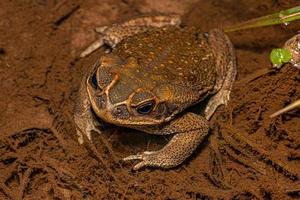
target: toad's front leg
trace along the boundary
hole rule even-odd
[[[236,59],[234,49],[232,44],[230,40],[222,30],[214,29],[209,32],[209,42],[215,56],[216,62],[217,77],[217,81],[215,86],[216,94],[210,98],[205,110],[205,116],[208,121],[214,113],[218,106],[222,105],[222,104],[226,105],[229,100],[232,87],[236,77],[237,72],[236,65]]]
[[[78,140],[79,143],[82,144],[84,143],[84,138],[86,138],[91,141],[91,132],[94,131],[100,133],[100,129],[99,128],[104,126],[104,122],[101,121],[96,119],[94,113],[93,115],[91,104],[88,98],[88,94],[86,88],[86,82],[87,78],[85,77],[82,82],[79,90],[78,97],[75,107],[74,114],[74,118]],[[93,68],[93,69],[98,66],[97,62]]]
[[[199,115],[192,113],[187,113],[174,120],[167,125],[163,128],[158,130],[152,130],[151,133],[156,134],[163,134],[161,135],[170,134],[175,134],[174,136],[166,146],[160,150],[156,151],[147,151],[143,153],[130,156],[123,159],[125,160],[142,160],[137,164],[132,169],[137,170],[143,167],[150,166],[165,168],[171,168],[177,166],[182,163],[185,159],[189,157],[196,148],[203,140],[208,133],[209,128],[207,120],[203,117]]]

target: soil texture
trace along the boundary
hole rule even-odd
[[[0,5],[0,170],[0,199],[166,199],[300,199],[300,109],[295,109],[283,115],[270,119],[269,115],[292,102],[300,98],[300,70],[288,65],[279,70],[271,70],[268,56],[271,49],[282,46],[286,40],[296,34],[300,27],[300,22],[283,25],[236,32],[228,34],[235,47],[238,65],[238,76],[234,86],[229,104],[218,108],[211,121],[211,132],[209,137],[185,163],[174,169],[164,170],[147,168],[139,171],[132,171],[133,162],[122,162],[122,158],[142,151],[162,148],[169,138],[148,135],[140,132],[121,128],[111,129],[101,135],[93,134],[93,144],[78,145],[73,119],[73,107],[81,80],[84,74],[97,59],[106,52],[104,47],[85,58],[79,58],[80,52],[97,38],[93,27],[110,24],[144,14],[163,13],[176,13],[183,16],[183,26],[195,26],[204,31],[214,28],[223,28],[252,18],[261,16],[299,5],[298,0],[267,0],[263,1],[247,0],[153,0],[88,0],[56,1],[52,0],[18,1],[1,0]]]

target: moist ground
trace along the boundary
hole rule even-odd
[[[177,13],[182,15],[186,26],[196,26],[205,31],[215,28],[221,28],[249,19],[298,5],[297,0],[272,0],[260,1],[248,0],[206,1],[202,0],[154,1],[81,0],[67,1],[14,1],[2,0],[0,4],[0,175],[0,199],[218,199],[300,199],[299,189],[300,163],[300,110],[296,109],[271,120],[269,115],[300,97],[300,71],[288,65],[277,71],[270,71],[268,56],[270,49],[280,46],[300,29],[300,23],[237,32],[228,34],[235,46],[238,63],[238,77],[233,89],[229,105],[220,107],[211,121],[211,135],[184,164],[172,170],[147,169],[136,172],[130,170],[134,163],[123,163],[121,159],[129,155],[149,149],[159,149],[165,144],[168,138],[151,136],[140,132],[121,128],[109,130],[101,135],[93,134],[95,145],[78,145],[72,115],[72,109],[83,73],[105,52],[104,48],[83,59],[79,59],[78,54],[96,38],[93,27],[108,24],[147,13]]]

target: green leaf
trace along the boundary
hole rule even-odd
[[[290,51],[286,49],[282,48],[275,48],[277,49],[273,49],[270,54],[270,59],[274,67],[279,68],[284,64],[287,63],[292,59],[292,55]]]

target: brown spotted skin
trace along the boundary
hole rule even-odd
[[[124,60],[130,59],[134,60],[130,67],[125,67],[119,66],[116,70],[124,76],[124,84],[134,83],[135,87],[130,87],[132,90],[140,88],[150,90],[159,98],[164,98],[165,95],[158,89],[166,87],[170,89],[173,95],[170,97],[169,102],[175,105],[182,110],[202,99],[204,94],[209,94],[213,89],[216,79],[216,72],[214,56],[208,43],[208,39],[203,34],[192,28],[183,29],[175,28],[170,28],[165,30],[157,29],[129,38],[119,45],[111,54],[117,56]],[[120,84],[123,83],[121,79]],[[130,93],[134,91],[127,91]]]
[[[80,141],[82,144],[84,135],[91,140],[90,131],[96,130],[99,124],[107,123],[136,129],[153,134],[163,135],[168,134],[175,134],[170,141],[162,150],[132,155],[123,160],[141,160],[134,166],[135,170],[148,166],[167,168],[175,167],[184,161],[195,149],[207,134],[209,129],[207,121],[219,105],[224,104],[228,101],[231,88],[236,74],[234,53],[230,41],[222,31],[214,30],[206,34],[201,32],[194,28],[181,28],[168,26],[163,28],[154,27],[148,27],[147,32],[143,31],[119,39],[112,52],[101,57],[83,81],[80,92],[80,98],[75,115],[75,120]],[[213,95],[203,116],[184,111],[188,107],[201,102],[207,97]],[[96,121],[94,114],[101,119]],[[173,21],[169,19],[160,18],[166,21]]]

